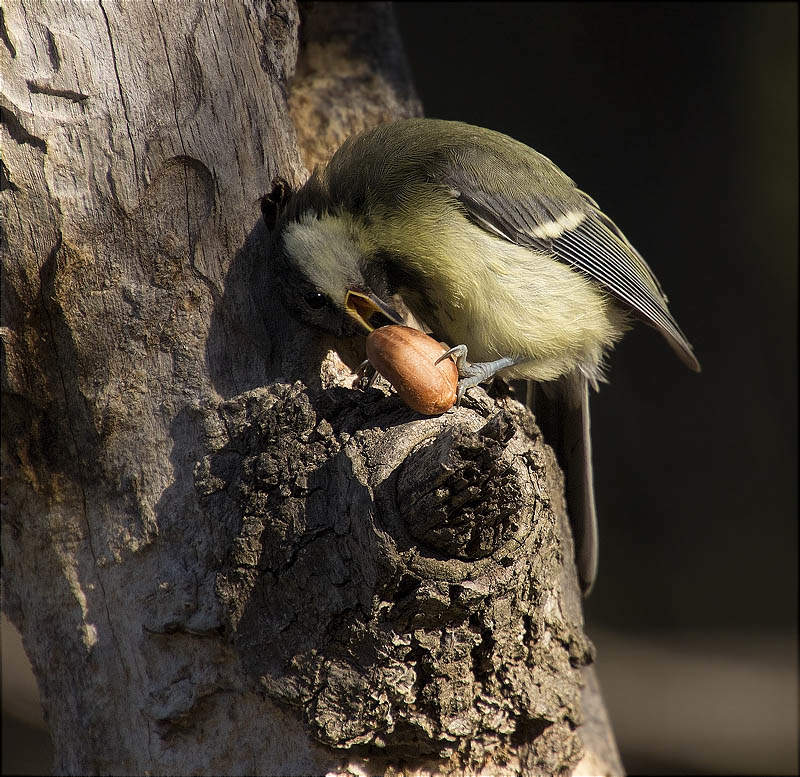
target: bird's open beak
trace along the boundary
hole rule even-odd
[[[403,320],[396,311],[372,293],[366,293],[348,289],[345,299],[345,309],[355,320],[370,333],[376,328],[389,324],[403,324]]]

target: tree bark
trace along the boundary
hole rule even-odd
[[[19,629],[34,668],[55,747],[57,773],[464,774],[622,773],[590,666],[593,648],[585,636],[559,471],[530,416],[514,399],[477,392],[469,405],[439,418],[421,419],[384,388],[354,392],[350,370],[363,344],[331,342],[291,321],[270,292],[268,238],[257,204],[278,173],[296,185],[349,134],[382,120],[420,114],[389,7],[382,4],[296,4],[289,2],[82,3],[17,0],[2,11],[2,280],[3,608]]]

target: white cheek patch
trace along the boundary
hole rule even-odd
[[[545,223],[532,230],[532,234],[536,237],[542,239],[555,239],[561,236],[565,232],[575,229],[586,217],[585,213],[578,211],[571,211],[550,222]]]

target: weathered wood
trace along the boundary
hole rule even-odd
[[[554,774],[577,762],[580,746],[573,729],[580,720],[580,668],[589,662],[592,649],[582,633],[579,611],[563,614],[562,559],[571,559],[571,547],[565,547],[546,478],[547,453],[539,436],[535,443],[519,429],[520,406],[499,411],[491,402],[430,421],[405,409],[396,397],[345,390],[310,393],[298,386],[251,391],[215,409],[207,416],[214,450],[195,471],[202,507],[218,527],[217,547],[232,549],[216,562],[223,621],[247,672],[259,679],[269,700],[297,708],[320,742],[361,755],[373,773],[404,764],[478,770],[484,763],[526,765],[531,773]]]
[[[511,401],[487,399],[443,417],[423,420],[380,392],[354,393],[351,375],[328,341],[290,321],[272,295],[259,199],[277,174],[296,184],[348,134],[381,119],[419,113],[388,6],[314,3],[300,13],[292,2],[81,3],[20,0],[2,7],[2,74],[3,607],[20,630],[38,679],[60,773],[346,773],[352,769],[401,774],[470,772],[553,774],[572,770],[581,755],[580,667],[589,662],[557,469],[529,417]],[[349,364],[359,359],[361,343],[335,344]]]

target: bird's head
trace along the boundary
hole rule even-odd
[[[385,281],[375,271],[369,274],[363,245],[359,238],[359,229],[347,215],[321,215],[308,211],[282,223],[274,243],[276,279],[282,290],[285,303],[292,313],[308,324],[338,337],[346,337],[367,333],[382,325],[402,322],[401,317],[385,300],[389,295]]]

